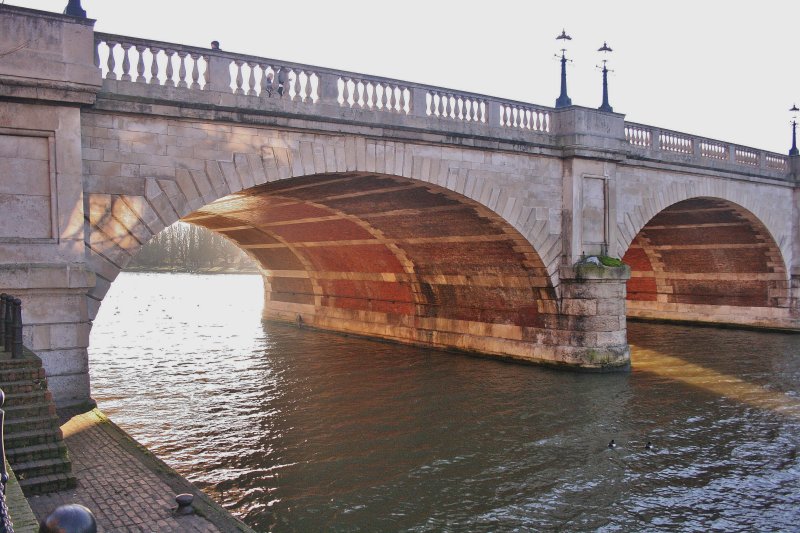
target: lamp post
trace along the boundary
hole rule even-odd
[[[565,54],[567,41],[571,40],[571,36],[567,35],[564,29],[562,29],[562,34],[556,37],[556,40],[561,41],[561,55],[560,59],[561,63],[561,90],[560,95],[556,101],[555,108],[561,108],[572,105],[571,99],[567,95],[566,64],[568,60]]]
[[[800,109],[794,104],[790,110],[789,110],[792,114],[792,119],[791,123],[792,127],[792,146],[789,152],[789,156],[796,156],[800,155],[797,145],[797,136],[796,132],[797,128],[797,114]]]
[[[82,18],[86,18],[86,12],[81,6],[81,0],[69,0],[68,4],[64,11],[64,14],[76,17]]]
[[[606,112],[613,112],[613,109],[610,105],[608,99],[608,83],[607,79],[609,70],[607,68],[607,56],[612,50],[604,40],[603,46],[597,50],[603,54],[602,65],[602,82],[603,94],[602,103],[598,110]]]

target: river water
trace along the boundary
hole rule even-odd
[[[262,288],[259,276],[122,273],[105,299],[91,334],[90,363],[94,399],[111,418],[152,451],[258,531],[800,531],[800,335],[634,323],[629,324],[633,371],[607,375],[572,373],[403,346],[261,322]]]

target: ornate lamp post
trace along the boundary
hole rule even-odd
[[[81,0],[69,0],[68,4],[64,11],[64,14],[76,17],[86,18],[86,12],[81,6]]]
[[[566,64],[568,60],[565,54],[567,41],[572,39],[562,28],[562,34],[556,37],[556,40],[561,41],[561,51],[562,53],[560,58],[561,64],[561,90],[560,95],[556,101],[555,108],[561,108],[572,105],[571,99],[567,95]]]
[[[789,110],[792,114],[792,119],[791,123],[792,127],[792,146],[789,152],[789,156],[796,156],[800,155],[797,145],[797,137],[796,133],[797,127],[797,114],[800,110],[796,105],[792,105],[794,106]]]
[[[603,46],[597,50],[603,54],[602,64],[602,68],[603,82],[602,80],[603,96],[602,103],[598,110],[606,112],[613,112],[613,109],[610,105],[608,99],[608,85],[607,78],[609,70],[607,68],[607,54],[613,51],[604,40]]]

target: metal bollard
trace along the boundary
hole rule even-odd
[[[175,499],[178,506],[175,512],[179,515],[184,515],[193,514],[194,510],[192,506],[194,495],[187,493],[183,493],[176,496]]]
[[[2,493],[5,494],[6,484],[9,478],[8,472],[6,466],[5,455],[4,432],[4,425],[5,413],[3,409],[0,409],[0,462],[0,483],[2,486]],[[4,392],[0,388],[0,407],[4,404],[5,398]]]
[[[6,301],[8,296],[5,292],[0,295],[0,344],[4,349],[5,339],[5,327],[6,305]]]
[[[12,356],[14,359],[22,357],[23,337],[23,329],[21,309],[22,309],[22,304],[20,298],[14,298],[14,313],[13,317],[14,321],[13,337]]]
[[[78,504],[70,504],[59,506],[40,524],[39,533],[97,533],[97,524],[93,513],[87,508]]]
[[[13,324],[13,297],[7,295],[4,305],[5,310],[4,323],[4,340],[3,338],[4,351],[11,351],[12,346]]]

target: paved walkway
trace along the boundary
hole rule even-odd
[[[71,417],[62,427],[78,484],[78,488],[53,494],[29,498],[29,504],[40,521],[57,506],[68,503],[78,503],[91,509],[97,518],[100,532],[247,532],[252,531],[232,516],[131,438],[95,408],[94,410]],[[198,514],[177,517],[173,511],[176,506],[174,495],[183,492],[195,493],[194,506]]]

